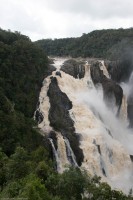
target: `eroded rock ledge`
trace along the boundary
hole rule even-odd
[[[114,81],[108,78],[104,75],[102,70],[100,68],[100,64],[97,60],[97,62],[93,63],[90,68],[90,71],[93,82],[95,85],[100,84],[102,85],[104,93],[104,98],[107,105],[113,106],[113,104],[117,106],[118,108],[117,114],[119,114],[120,109],[121,107],[123,95],[123,91],[121,87]]]

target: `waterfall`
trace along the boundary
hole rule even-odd
[[[56,57],[54,59],[54,64],[53,64],[59,72],[60,69],[62,64],[67,60],[68,60],[67,56],[66,58]]]
[[[66,94],[72,103],[73,106],[69,113],[74,122],[75,132],[79,134],[80,138],[80,147],[82,150],[84,155],[84,159],[82,164],[80,168],[86,169],[90,175],[95,175],[100,176],[102,180],[108,182],[112,188],[117,188],[124,191],[124,192],[128,192],[130,188],[133,188],[133,163],[131,162],[130,155],[133,155],[133,147],[132,143],[133,139],[133,136],[126,126],[122,119],[116,118],[115,113],[107,108],[103,99],[103,92],[102,88],[96,90],[92,81],[90,74],[90,65],[86,61],[85,68],[85,74],[84,78],[76,79],[65,72],[61,71],[61,77],[56,75],[56,71],[52,73],[52,76],[56,76],[58,83],[60,90]],[[63,137],[60,132],[57,135],[57,143],[58,149],[56,150],[52,139],[49,139],[52,147],[53,153],[55,157],[57,164],[57,171],[61,173],[66,167],[65,165],[71,164],[75,166],[78,166],[73,152],[68,139]],[[50,127],[49,123],[48,114],[50,106],[49,103],[49,99],[47,96],[47,90],[49,86],[50,81],[50,77],[46,77],[46,82],[43,87],[41,91],[39,100],[40,104],[39,108],[44,117],[43,121],[39,125],[40,128],[47,133],[48,128]],[[126,119],[126,98],[123,98],[122,109],[124,114]],[[108,77],[108,72],[105,66],[103,61],[101,61],[101,68],[106,76]],[[59,71],[60,67],[64,60],[56,59],[56,63],[55,65]],[[124,93],[127,97],[129,94],[129,90],[132,87],[130,83],[130,88],[128,86],[128,95]],[[94,145],[94,139],[97,142]]]
[[[63,138],[63,136],[59,133],[57,133],[57,140],[58,148],[56,151],[53,141],[53,139],[49,138],[50,143],[51,143],[53,154],[55,158],[57,166],[57,170],[60,174],[61,173],[70,165],[74,165],[72,166],[78,167],[78,165],[76,161],[76,158],[71,147],[68,139],[67,138]]]
[[[129,99],[133,96],[133,71],[130,76],[129,81],[127,83],[121,82],[121,84],[120,84],[123,90],[124,95],[123,98],[121,110],[122,116],[125,120],[126,118],[127,123],[129,121],[127,120],[131,121],[128,119],[127,114],[128,116],[127,110],[128,104],[130,104],[132,104],[132,100],[130,100],[130,103],[129,103]]]
[[[71,147],[68,139],[66,138],[64,138],[65,144],[66,144],[67,154],[68,159],[70,163],[76,167],[78,167],[78,165],[76,161],[76,158]]]
[[[60,161],[58,153],[55,148],[53,141],[51,138],[48,138],[51,144],[53,152],[53,154],[55,158],[57,166],[57,171],[60,172],[62,171],[61,161]]]
[[[101,62],[99,59],[99,61],[101,64],[100,68],[103,72],[104,75],[108,78],[110,78],[109,74],[103,60]]]
[[[61,173],[66,169],[67,169],[70,164],[68,159],[67,156],[66,147],[64,139],[61,133],[60,132],[56,132],[57,136],[57,143],[58,149],[57,150],[58,156],[62,165],[61,164],[61,168],[60,173]]]
[[[41,89],[39,97],[39,103],[40,101],[38,109],[41,113],[43,117],[43,121],[42,119],[41,123],[39,123],[38,127],[45,133],[49,133],[52,129],[52,127],[50,127],[49,118],[48,120],[49,107],[50,109],[49,97],[47,96],[47,92],[49,87],[50,81],[51,83],[50,76],[49,76],[45,79],[44,79],[42,88]]]
[[[62,78],[57,77],[59,87],[69,98],[72,101],[73,105],[72,109],[69,112],[74,122],[75,131],[81,135],[80,147],[83,151],[84,155],[84,161],[82,164],[81,168],[85,168],[89,173],[93,175],[95,174],[102,177],[102,180],[108,182],[112,187],[116,187],[115,183],[117,182],[117,188],[126,191],[133,186],[132,181],[133,183],[132,176],[133,168],[131,160],[129,155],[133,153],[132,143],[133,137],[126,128],[125,124],[120,121],[111,110],[108,109],[103,99],[103,92],[101,87],[100,90],[96,90],[91,79],[90,72],[90,67],[88,63],[86,63],[85,68],[85,77],[81,79],[76,79],[69,75],[64,72],[61,72]],[[96,139],[101,148],[102,155],[99,154],[97,147],[93,143],[93,139]],[[120,175],[126,171],[127,168],[130,175],[127,177]],[[105,75],[108,71],[104,68]],[[125,186],[125,182],[130,183]],[[123,181],[123,185],[119,184]],[[93,108],[95,110],[90,110]],[[111,156],[109,155],[111,151]]]
[[[119,114],[120,118],[121,120],[122,118],[123,122],[127,123],[127,96],[126,98],[125,94],[123,94],[122,103],[120,111],[120,116]]]

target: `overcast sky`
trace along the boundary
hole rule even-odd
[[[87,33],[93,30],[111,28],[128,28],[133,26],[133,0],[0,0],[0,27],[3,29],[9,29],[13,31],[19,31],[24,34],[30,37],[33,41],[44,38],[55,38],[74,37],[78,37],[82,35],[82,33]]]

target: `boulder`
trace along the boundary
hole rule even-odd
[[[42,114],[39,110],[36,110],[35,115],[35,119],[38,123],[39,125],[43,120],[44,118]]]
[[[61,77],[61,72],[60,71],[56,71],[56,75]]]
[[[84,62],[79,62],[73,59],[71,59],[66,61],[65,61],[61,68],[61,70],[70,75],[74,77],[74,78],[78,78],[80,79],[84,77],[85,73],[85,71]]]

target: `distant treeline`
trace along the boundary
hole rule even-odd
[[[80,57],[78,56],[85,57],[91,57],[104,58],[115,59],[119,57],[124,49],[131,48],[133,47],[133,28],[125,29],[119,28],[121,29],[117,29],[97,30],[90,32],[92,33],[84,34],[80,37],[76,38],[72,38],[54,39],[55,40],[49,39],[44,39],[36,41],[35,43],[38,44],[45,49],[45,50],[48,55],[59,56],[65,56]]]

